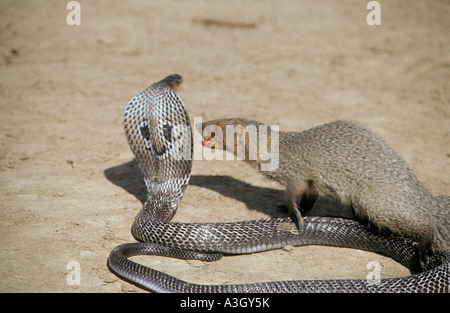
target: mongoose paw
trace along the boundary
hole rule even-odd
[[[289,213],[291,213],[291,218],[299,231],[303,225],[303,219],[298,209]]]

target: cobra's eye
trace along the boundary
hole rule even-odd
[[[168,124],[167,123],[163,125],[163,135],[166,141],[171,142],[172,140],[172,127]]]

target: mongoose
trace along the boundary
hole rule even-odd
[[[428,250],[432,245],[436,248],[450,250],[449,208],[450,198],[435,198],[420,182],[401,156],[381,138],[366,128],[356,123],[345,121],[335,121],[300,132],[279,132],[279,154],[272,156],[278,160],[278,167],[272,171],[260,171],[264,176],[279,182],[286,188],[285,197],[286,205],[293,220],[299,229],[302,225],[302,216],[299,212],[305,213],[312,207],[319,196],[331,196],[352,207],[357,216],[380,228],[409,238],[417,242],[421,260],[426,260]],[[250,124],[258,127],[266,124],[244,119],[234,118],[209,121],[201,124],[202,138],[202,145],[210,148],[226,150],[236,154],[239,147],[245,149],[245,160],[260,169],[264,162],[258,152],[253,161],[250,157],[248,136],[245,131]],[[227,125],[233,127],[234,144],[227,144]],[[439,206],[439,213],[429,214]],[[268,137],[270,142],[271,134],[268,126]],[[300,211],[297,205],[300,199]]]

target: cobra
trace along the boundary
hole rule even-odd
[[[416,244],[408,239],[389,233],[372,232],[364,225],[357,221],[338,218],[318,217],[305,217],[303,226],[299,231],[289,218],[283,218],[223,223],[178,223],[170,222],[176,212],[189,181],[192,164],[192,132],[188,113],[176,90],[183,78],[175,74],[155,83],[129,101],[124,111],[124,126],[129,145],[143,174],[147,190],[147,199],[132,225],[132,235],[141,242],[123,244],[113,249],[108,259],[108,267],[119,276],[145,289],[158,292],[365,292],[450,292],[450,252],[435,250],[424,268],[420,265]],[[299,280],[227,285],[206,285],[189,283],[167,274],[131,261],[129,257],[137,255],[161,255],[185,259],[198,259],[208,261],[220,259],[223,254],[244,254],[280,248],[287,245],[323,245],[361,249],[386,255],[409,268],[413,274],[405,277],[382,279],[378,281],[346,279],[336,280]]]

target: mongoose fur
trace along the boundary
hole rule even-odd
[[[335,121],[300,132],[279,132],[279,150],[278,159],[278,168],[272,171],[260,171],[264,176],[279,182],[286,188],[285,197],[286,205],[291,216],[298,227],[302,226],[302,217],[296,201],[300,200],[301,213],[305,213],[312,207],[319,196],[331,196],[352,207],[358,217],[380,228],[409,238],[418,243],[418,249],[421,259],[426,259],[426,254],[431,246],[439,249],[450,250],[450,197],[434,197],[420,182],[401,156],[382,139],[366,128],[356,123],[345,121]],[[259,168],[263,162],[258,154],[253,160],[249,160],[248,138],[245,134],[245,127],[252,125],[258,127],[266,124],[245,119],[234,118],[214,120],[202,123],[201,128],[203,139],[202,144],[207,147],[226,150],[235,154],[240,144],[245,150],[245,160]],[[226,143],[226,125],[234,126],[234,145]],[[270,127],[268,127],[268,143],[271,137]],[[219,131],[224,136],[218,136]]]

